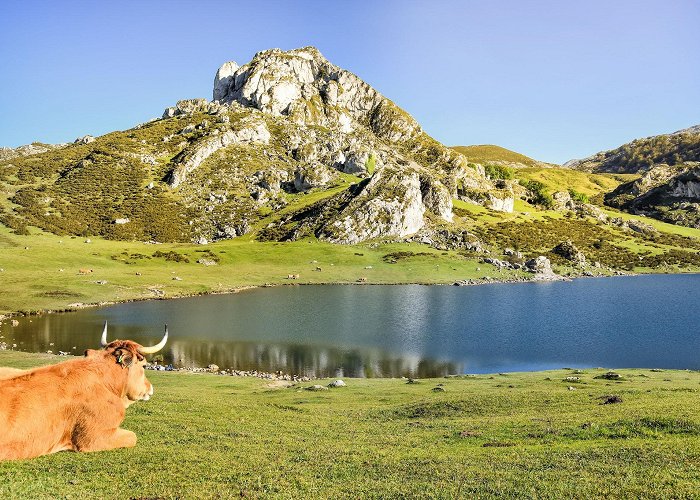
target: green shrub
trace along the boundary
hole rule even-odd
[[[534,204],[542,206],[545,208],[549,209],[553,208],[554,204],[552,196],[546,192],[544,184],[538,181],[533,180],[521,181],[521,185],[527,189],[530,193],[530,197],[529,201]]]
[[[578,192],[571,188],[568,191],[572,199],[579,202],[584,203],[589,203],[589,199],[588,196],[582,193]]]
[[[371,175],[373,174],[376,167],[376,158],[374,154],[372,153],[367,160],[365,166],[368,174]]]
[[[493,180],[502,179],[504,180],[511,179],[515,176],[512,168],[495,164],[486,164],[484,167],[486,176]]]

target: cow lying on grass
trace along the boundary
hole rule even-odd
[[[125,408],[138,400],[149,400],[154,388],[144,375],[145,355],[157,352],[165,346],[168,336],[167,326],[162,340],[156,346],[144,347],[130,340],[107,341],[107,327],[106,322],[101,340],[102,350],[86,350],[84,358],[29,370],[0,369],[0,460],[31,458],[64,450],[81,451],[97,451],[125,447],[133,447],[136,443],[136,434],[119,427],[125,416]]]

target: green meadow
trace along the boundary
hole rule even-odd
[[[136,448],[87,454],[65,452],[30,460],[0,463],[0,498],[350,498],[485,498],[696,498],[700,489],[700,372],[639,369],[615,370],[622,377],[614,381],[599,377],[607,372],[603,368],[468,376],[425,380],[410,385],[405,379],[345,379],[347,387],[313,392],[304,389],[313,383],[328,384],[328,380],[303,383],[289,387],[266,380],[206,374],[147,372],[155,387],[154,399],[130,406],[123,427],[138,434]],[[26,368],[63,359],[53,356],[1,351],[0,365]]]
[[[98,304],[107,302],[177,297],[197,294],[230,292],[243,287],[290,284],[347,283],[363,282],[376,284],[399,283],[450,283],[455,280],[488,276],[501,278],[523,276],[520,272],[498,273],[490,266],[481,264],[454,251],[442,252],[419,244],[334,245],[313,240],[293,242],[257,242],[247,238],[228,240],[207,245],[169,243],[156,245],[140,242],[115,241],[96,238],[63,237],[37,232],[27,236],[14,235],[0,226],[0,279],[3,289],[0,299],[0,313],[22,312],[26,313],[73,308],[80,304]],[[288,279],[289,275],[298,275],[297,279]]]

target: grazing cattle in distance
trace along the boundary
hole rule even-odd
[[[154,388],[144,375],[145,355],[157,352],[165,346],[168,336],[167,326],[162,340],[156,346],[146,347],[129,340],[117,340],[107,343],[107,324],[105,323],[100,350],[87,350],[83,358],[28,370],[0,369],[0,460],[9,460],[30,458],[66,450],[79,451],[96,451],[135,446],[137,437],[134,433],[119,427],[124,420],[126,408],[136,401],[150,399]]]

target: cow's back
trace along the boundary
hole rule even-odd
[[[72,440],[75,429],[85,425],[85,416],[98,414],[102,420],[108,419],[116,428],[125,415],[103,410],[106,403],[110,409],[115,396],[109,393],[100,379],[98,373],[88,360],[80,359],[22,372],[10,378],[0,379],[0,459],[28,458],[63,450],[73,449]]]
[[[25,370],[23,370],[15,368],[4,367],[0,367],[0,380],[9,379],[7,378],[12,378],[23,373],[25,373]]]

